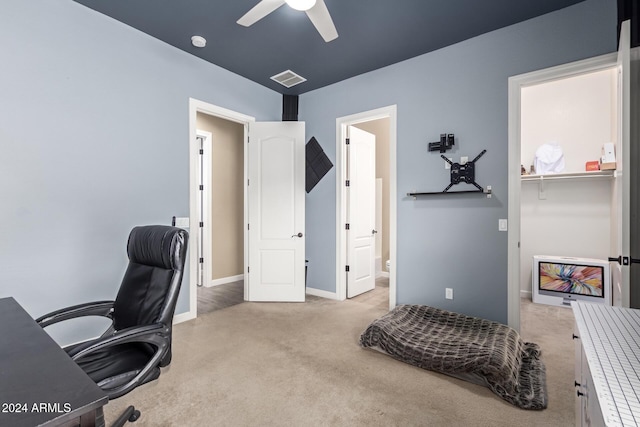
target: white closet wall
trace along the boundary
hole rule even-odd
[[[616,142],[617,74],[615,69],[611,69],[526,87],[521,91],[521,162],[528,172],[537,148],[544,143],[555,142],[561,146],[565,157],[565,173],[585,172],[586,161],[598,160],[604,143]],[[542,183],[538,180],[521,182],[521,291],[530,295],[531,289],[531,263],[533,255],[552,255],[597,258],[607,258],[610,254],[612,177],[600,177],[560,178],[547,175]]]

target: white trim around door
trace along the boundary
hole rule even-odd
[[[207,218],[211,218],[211,190],[210,185],[211,181],[212,133],[203,130],[197,129],[196,134],[198,139],[202,139],[201,148],[201,152],[199,158],[199,194],[198,201],[199,217],[198,222],[202,222],[202,226],[197,228],[193,226],[194,232],[198,234],[197,238],[198,244],[198,251],[203,260],[198,270],[197,285],[202,286],[208,286],[211,280],[212,271],[211,246],[211,242],[209,236],[211,236],[211,225]]]

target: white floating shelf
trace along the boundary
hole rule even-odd
[[[521,175],[521,182],[537,182],[554,180],[563,179],[571,179],[594,178],[610,178],[615,177],[615,170],[606,170],[602,171],[590,171],[566,173],[562,173],[541,175]]]

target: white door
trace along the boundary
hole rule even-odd
[[[255,122],[249,124],[248,161],[248,242],[249,247],[248,262],[248,301],[288,301],[303,302],[305,298],[305,132],[304,122]]]
[[[630,183],[630,61],[630,30],[629,21],[625,21],[621,27],[618,55],[618,104],[619,108],[618,133],[618,139],[616,149],[617,168],[614,183],[614,227],[612,235],[612,257],[620,257],[621,263],[615,262],[611,263],[613,292],[613,304],[625,307],[630,306]]]
[[[347,215],[349,227],[347,234],[347,263],[349,267],[347,274],[347,297],[351,298],[375,288],[375,231],[375,135],[349,125],[349,143],[347,147],[347,155],[348,163],[347,178],[349,182]]]

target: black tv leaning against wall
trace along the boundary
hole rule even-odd
[[[306,192],[309,193],[334,165],[331,162],[316,139],[313,136],[306,145]]]

